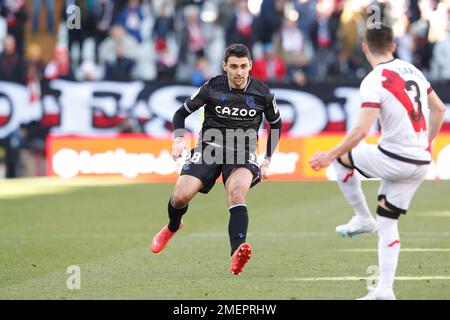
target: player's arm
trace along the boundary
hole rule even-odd
[[[340,143],[330,151],[329,150],[328,155],[331,160],[332,161],[350,151],[355,147],[366,137],[379,114],[380,110],[379,108],[366,107],[360,109],[358,117],[356,124],[346,135],[342,142]]]
[[[185,119],[191,114],[186,110],[184,106],[178,109],[175,113],[172,120],[173,126],[173,130],[174,138],[172,148],[172,159],[176,160],[181,157],[183,152],[186,148],[186,144],[184,136],[186,132],[185,125]]]
[[[370,130],[370,129],[377,118],[380,111],[379,107],[365,107],[360,109],[356,125],[347,133],[345,137],[340,143],[327,153],[322,152],[318,152],[313,155],[309,163],[314,170],[319,170],[330,165],[332,161],[352,150],[355,147],[366,137]]]
[[[272,123],[268,123],[270,124],[270,128],[267,141],[265,160],[267,160],[270,162],[272,156],[275,151],[280,139],[282,126],[282,122],[281,117],[279,119]]]
[[[378,80],[374,78],[375,74],[371,73],[363,80],[360,86],[360,93],[362,104],[355,126],[349,131],[341,142],[330,151],[328,153],[322,152],[316,152],[312,157],[309,163],[312,168],[317,171],[330,165],[332,161],[347,153],[359,144],[361,141],[368,133],[379,114],[382,100],[383,94],[379,89],[382,86],[373,86]]]
[[[269,122],[270,128],[268,136],[266,150],[266,154],[262,165],[261,166],[261,180],[267,179],[269,174],[268,173],[268,168],[270,164],[271,158],[276,149],[278,145],[281,134],[282,124],[281,116],[278,109],[274,95],[270,92],[266,99],[266,109],[264,113],[267,121]]]
[[[174,139],[172,147],[172,157],[175,161],[182,156],[183,151],[187,149],[185,140],[184,136],[186,132],[185,125],[185,119],[191,114],[200,108],[207,104],[208,96],[208,81],[194,93],[191,98],[187,99],[184,103],[175,113],[172,120],[173,125],[173,129]]]
[[[431,91],[428,95],[428,104],[430,109],[429,122],[429,128],[428,139],[431,144],[439,132],[443,123],[446,110],[446,108],[444,104],[435,91]]]

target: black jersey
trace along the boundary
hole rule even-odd
[[[256,138],[263,119],[263,113],[268,123],[274,123],[280,120],[280,116],[274,95],[270,91],[268,86],[257,80],[249,77],[247,86],[242,90],[230,88],[226,75],[220,75],[211,79],[196,91],[190,98],[185,101],[184,106],[187,112],[191,113],[204,106],[204,119],[199,144],[200,142],[213,143],[223,146],[228,139],[230,132],[240,132],[245,131],[245,134],[254,134]],[[252,143],[246,143],[246,150],[253,152],[256,148],[256,140]],[[225,139],[221,142],[220,140],[211,138],[219,130]],[[236,143],[227,143],[226,146],[232,146],[236,151]],[[237,140],[235,135],[233,140]],[[207,134],[211,132],[214,134]]]

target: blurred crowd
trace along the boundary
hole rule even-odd
[[[0,0],[1,7],[0,28],[0,79],[26,83],[38,97],[38,84],[41,79],[109,80],[120,81],[138,80],[181,81],[199,85],[213,75],[221,72],[221,62],[225,46],[240,41],[251,48],[254,61],[252,76],[265,81],[303,86],[312,82],[361,79],[370,70],[360,49],[365,26],[370,19],[381,19],[393,26],[398,47],[397,56],[416,65],[432,80],[450,80],[450,65],[447,61],[450,54],[449,20],[450,0],[207,0],[66,0],[62,12],[55,12],[54,0],[35,0],[27,7],[25,0]],[[32,20],[31,27],[34,34],[39,30],[41,5],[46,8],[46,30],[57,37],[53,60],[43,61],[40,45],[25,40],[25,25],[29,15]],[[59,14],[63,23],[56,27],[55,16]],[[73,5],[78,6],[80,15],[73,11]]]

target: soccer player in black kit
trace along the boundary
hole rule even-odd
[[[279,140],[282,123],[274,95],[270,91],[267,85],[248,76],[252,66],[250,50],[242,44],[233,44],[226,49],[222,67],[227,74],[214,77],[207,82],[177,110],[173,117],[174,133],[172,155],[175,160],[181,157],[186,145],[184,138],[184,124],[186,117],[203,106],[205,117],[198,144],[192,151],[188,160],[183,167],[168,204],[169,223],[154,238],[150,248],[155,254],[164,249],[168,242],[182,225],[182,217],[187,211],[189,203],[198,192],[208,193],[214,185],[216,180],[221,174],[227,193],[227,199],[230,215],[228,229],[231,248],[231,274],[239,275],[251,256],[251,247],[246,241],[248,225],[248,213],[245,201],[248,190],[257,183],[267,178],[270,160]],[[258,132],[263,119],[263,113],[270,126],[265,157],[261,167],[256,161],[256,147]]]

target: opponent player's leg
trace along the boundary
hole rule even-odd
[[[418,167],[418,177],[409,181],[396,182],[383,180],[381,182],[378,199],[377,217],[378,231],[378,252],[379,274],[379,281],[376,289],[368,295],[361,299],[395,299],[395,295],[393,289],[395,276],[401,247],[398,226],[398,220],[401,214],[405,214],[413,197],[414,194],[425,177],[427,168]],[[406,167],[411,166],[407,163]],[[403,170],[407,172],[408,168]]]
[[[394,210],[388,207],[384,198],[380,198],[378,202],[377,213],[378,235],[378,245],[379,281],[377,287],[367,295],[361,298],[360,300],[394,300],[396,299],[393,288],[394,279],[397,267],[400,250],[400,239],[398,227],[399,210]]]
[[[400,238],[398,228],[398,219],[400,214],[397,209],[395,212],[387,206],[384,198],[381,198],[378,203],[377,213],[378,235],[378,252],[379,274],[379,280],[377,288],[366,296],[361,299],[394,300],[396,299],[393,288],[394,279],[397,267],[400,250]]]
[[[200,191],[203,186],[201,180],[193,176],[187,175],[181,175],[178,179],[168,204],[168,211],[169,221],[168,225],[163,227],[161,231],[154,237],[151,246],[151,252],[158,253],[163,250],[169,241],[179,229],[181,225],[182,216],[187,212],[188,206],[189,203],[196,194]]]
[[[233,170],[226,181],[227,199],[230,215],[228,228],[231,250],[231,265],[230,269],[233,274],[238,275],[241,273],[245,265],[251,257],[251,246],[246,241],[248,226],[248,213],[246,203],[246,196],[254,178],[254,174],[248,169],[244,167],[240,167]]]
[[[356,173],[351,157],[351,153],[342,156],[336,160],[332,162],[335,170],[339,187],[348,202],[354,210],[355,214],[354,216],[347,224],[341,225],[336,228],[336,232],[342,236],[347,236],[352,237],[352,236],[364,233],[373,233],[376,229],[376,224],[368,206],[361,186],[361,182],[359,177]]]

